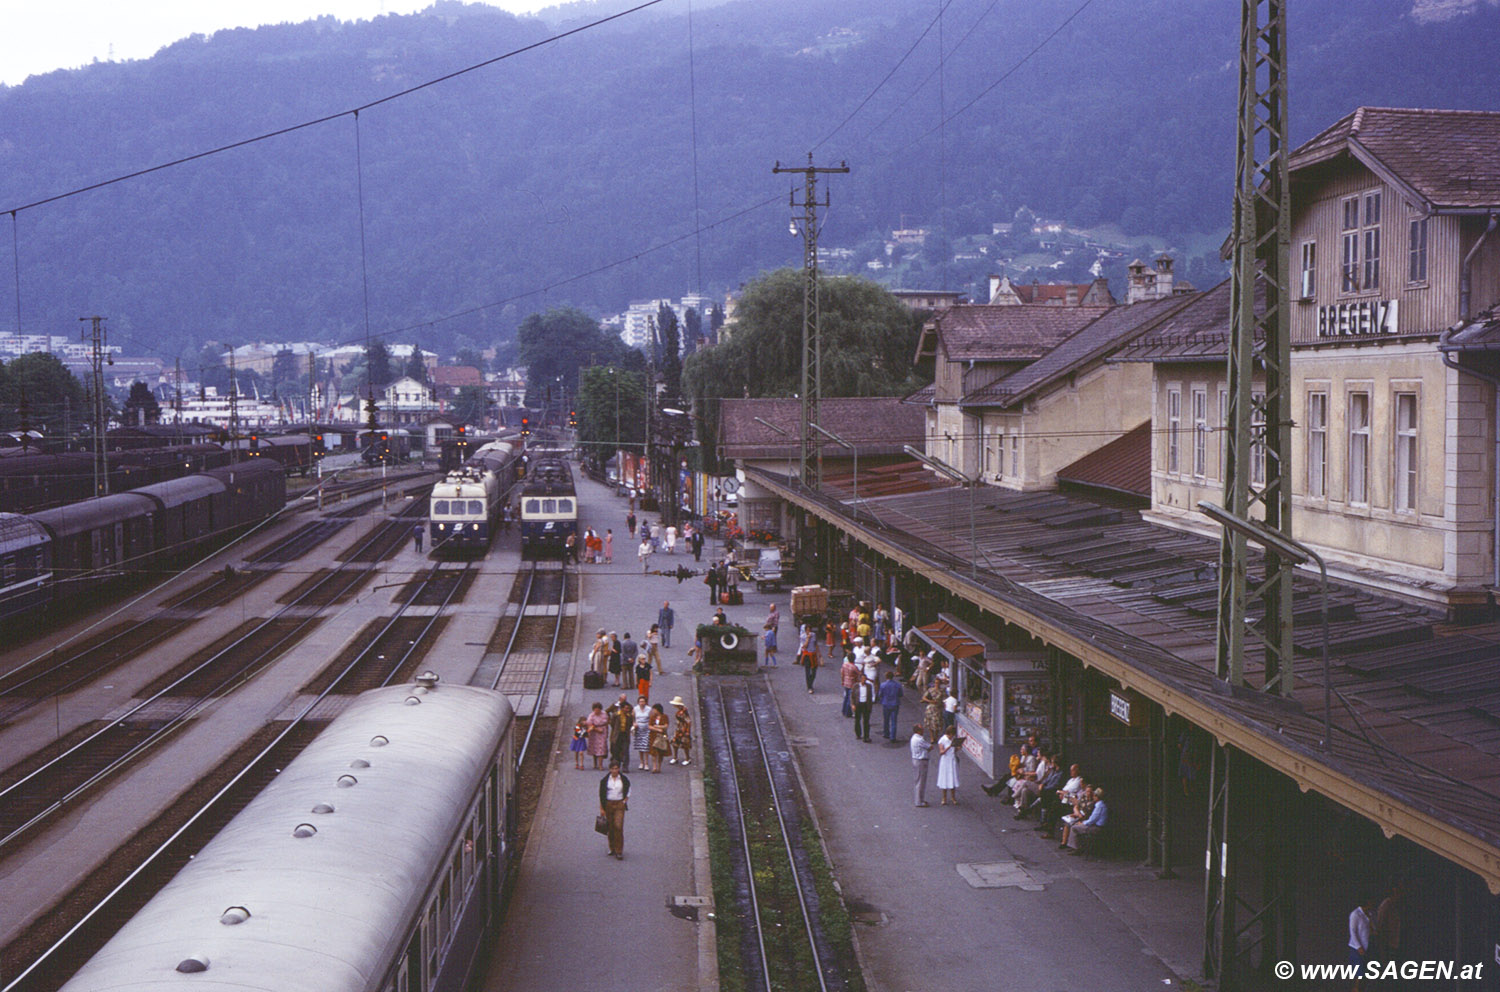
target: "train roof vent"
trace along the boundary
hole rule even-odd
[[[250,919],[251,915],[250,911],[244,906],[230,906],[221,914],[220,923],[227,926],[237,925]]]
[[[415,695],[411,695],[405,698],[404,705],[413,706],[421,704],[421,699]]]
[[[357,778],[350,774],[343,774],[336,781],[338,788],[351,788],[359,783]]]
[[[321,815],[335,813],[335,805],[325,802],[319,802],[311,810],[312,813]]]
[[[429,690],[435,688],[440,680],[439,676],[430,670],[428,670],[417,676],[415,680],[418,685]]]
[[[188,957],[179,962],[175,968],[177,972],[186,974],[203,972],[209,969],[209,960],[206,955],[197,954]]]
[[[308,838],[313,836],[317,833],[317,829],[313,824],[303,822],[297,825],[293,831],[293,836],[297,838]]]
[[[384,735],[377,735],[371,739],[370,746],[375,747],[383,747],[389,744],[389,738]]]
[[[356,758],[350,762],[350,768],[362,769],[371,767],[370,764],[367,760],[360,758]]]

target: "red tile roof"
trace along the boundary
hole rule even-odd
[[[926,416],[923,407],[903,403],[899,396],[823,398],[820,408],[820,425],[855,445],[860,455],[900,454],[904,444],[920,446],[924,443]],[[754,399],[724,399],[721,404],[719,443],[722,456],[729,458],[780,458],[796,454],[800,443],[801,403],[798,398],[758,398]],[[829,440],[824,457],[843,454],[844,450]],[[777,433],[757,421],[757,417],[782,429],[788,436]]]
[[[1414,193],[1436,210],[1482,210],[1500,206],[1500,112],[1484,111],[1360,107],[1299,147],[1288,162],[1294,172],[1348,152],[1377,173]]]
[[[1081,329],[1036,361],[994,383],[973,391],[961,400],[960,406],[1011,406],[1059,381],[1088,364],[1098,361],[1150,330],[1160,321],[1190,304],[1199,294],[1170,297],[1110,308],[1096,320]]]
[[[480,370],[467,366],[436,366],[431,373],[433,387],[456,388],[467,386],[484,386],[485,382]]]
[[[1149,420],[1120,437],[1058,471],[1057,476],[1060,483],[1098,488],[1150,498],[1151,472],[1151,423]]]
[[[972,304],[954,306],[936,316],[924,326],[918,348],[919,355],[930,348],[935,338],[940,338],[948,359],[954,361],[993,361],[1036,360],[1105,312],[1107,307],[1067,307]]]

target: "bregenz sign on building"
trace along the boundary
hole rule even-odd
[[[1398,300],[1370,300],[1320,306],[1318,310],[1318,321],[1317,332],[1319,337],[1364,336],[1398,333]]]

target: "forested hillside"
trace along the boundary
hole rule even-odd
[[[787,177],[771,175],[772,163],[849,162],[851,174],[835,178],[822,243],[866,250],[903,223],[939,231],[927,262],[904,273],[929,282],[973,277],[938,264],[950,244],[1027,209],[1081,226],[1109,223],[1174,244],[1227,225],[1238,6],[1225,0],[1093,0],[953,0],[935,26],[936,5],[883,0],[746,0],[696,8],[690,26],[685,1],[669,3],[364,110],[274,138],[19,212],[0,244],[0,331],[15,326],[14,263],[19,262],[22,330],[72,334],[82,314],[107,315],[113,341],[135,352],[193,355],[204,340],[362,339],[368,293],[370,327],[446,348],[506,339],[526,314],[561,304],[607,313],[638,297],[677,295],[699,287],[698,209],[702,289],[717,295],[768,268],[800,261],[800,243],[787,236]],[[421,14],[346,25],[330,19],[184,39],[145,61],[48,74],[0,91],[0,213],[208,149],[345,111],[544,38],[627,4],[571,4],[549,22],[446,1]],[[1299,141],[1359,104],[1500,108],[1500,18],[1487,0],[1440,20],[1411,17],[1409,0],[1303,0],[1291,7],[1291,107]],[[945,54],[939,115],[938,34]],[[904,65],[875,89],[930,25]],[[1019,68],[1010,71],[1072,15],[1072,19]]]

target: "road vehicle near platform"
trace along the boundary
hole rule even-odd
[[[443,481],[434,485],[430,496],[428,517],[432,550],[440,556],[487,550],[495,532],[501,508],[516,477],[516,466],[519,459],[518,446],[509,442],[494,441],[482,445],[458,468],[448,473]]]
[[[512,709],[504,693],[421,678],[418,683],[380,688],[361,694],[62,987],[67,992],[211,987],[226,990],[316,988],[323,992],[421,992],[466,988],[484,938],[495,920],[513,848],[515,775]]]

